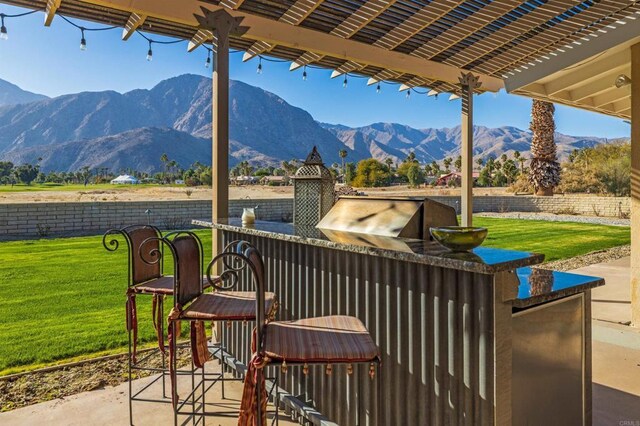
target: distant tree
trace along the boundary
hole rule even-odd
[[[416,156],[414,152],[412,150],[405,159],[404,161],[407,162],[412,162],[416,161]]]
[[[6,161],[0,161],[0,180],[2,180],[5,178],[9,178],[12,175],[13,171],[14,165],[12,162]],[[8,179],[6,179],[7,184],[9,182]]]
[[[424,167],[424,172],[426,176],[432,176],[433,172],[433,168],[432,168],[431,164],[426,164]]]
[[[343,149],[339,150],[339,155],[341,159],[342,165],[342,172],[344,176],[345,171],[344,166],[345,168],[345,158],[346,158],[348,154],[347,150]]]
[[[476,164],[478,165],[479,169],[482,169],[483,165],[484,165],[484,161],[482,157],[478,157],[476,160]]]
[[[434,160],[431,164],[431,168],[434,176],[438,177],[439,176],[441,172],[440,165]]]
[[[163,164],[163,167],[162,180],[164,184],[166,181],[166,174],[167,172],[169,159],[167,154],[165,153],[163,153],[160,158],[160,160]]]
[[[352,184],[352,183],[356,176],[356,166],[353,162],[349,162],[345,164],[345,183],[348,184]]]
[[[39,165],[24,164],[14,169],[14,175],[17,181],[21,182],[27,185],[31,185],[31,184],[37,177],[39,173],[40,169]]]
[[[508,156],[504,153],[503,153],[500,158],[503,165],[508,159]]]
[[[443,164],[445,168],[445,172],[450,172],[450,168],[453,161],[450,157],[448,157],[443,160]]]
[[[390,174],[387,168],[382,163],[375,159],[371,158],[359,162],[356,169],[356,175],[353,181],[353,185],[359,187],[374,187],[383,186],[389,183]]]
[[[81,178],[84,185],[86,187],[89,182],[89,180],[91,176],[91,172],[88,166],[83,166],[85,167],[82,167],[79,173],[80,178]]]
[[[513,159],[507,159],[504,163],[502,167],[502,172],[506,178],[506,183],[509,185],[513,183],[517,178],[520,172]]]
[[[391,157],[387,157],[384,161],[384,162],[387,166],[390,172],[392,171],[393,159]]]
[[[458,155],[454,163],[454,166],[456,170],[460,171],[462,168],[462,159],[461,155]]]
[[[424,183],[424,176],[420,167],[417,163],[413,163],[409,168],[407,175],[408,180],[411,187],[416,187]]]

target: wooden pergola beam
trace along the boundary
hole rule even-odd
[[[123,30],[122,35],[122,40],[124,41],[128,40],[143,23],[146,19],[146,15],[142,15],[137,13],[132,13],[129,18]]]
[[[47,3],[45,9],[45,14],[44,25],[46,26],[50,26],[55,16],[56,12],[60,6],[61,2],[61,0],[47,0]]]
[[[459,68],[433,61],[429,61],[364,43],[313,30],[299,26],[295,26],[247,13],[230,10],[231,16],[244,18],[243,23],[248,29],[242,38],[254,40],[307,51],[321,56],[326,55],[366,65],[374,66],[399,72],[447,82],[455,83],[460,72]],[[144,14],[151,17],[194,27],[199,26],[194,16],[202,14],[200,0],[185,0],[178,2],[171,0],[78,0],[84,3],[93,4],[133,13]],[[481,75],[482,89],[494,92],[503,87],[502,79]],[[213,11],[227,9],[207,4],[206,9]]]

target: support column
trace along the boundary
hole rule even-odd
[[[202,8],[204,16],[196,16],[201,28],[213,31],[213,48],[214,60],[212,84],[212,222],[229,217],[229,169],[228,165],[229,147],[229,37],[231,33],[240,34],[248,29],[244,27],[238,27],[243,18],[235,18],[223,10],[212,12]],[[215,256],[222,251],[222,244],[221,233],[217,230],[212,230],[212,256]]]
[[[631,311],[632,325],[635,327],[640,327],[640,218],[640,44],[636,44],[631,47],[631,165],[631,284]]]
[[[462,101],[461,128],[461,146],[462,172],[461,193],[461,222],[462,226],[472,226],[473,200],[473,94],[475,89],[480,87],[479,78],[470,73],[462,74],[459,79],[462,89],[461,97]]]

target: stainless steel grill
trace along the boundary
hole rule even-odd
[[[458,225],[455,209],[440,203],[425,198],[395,197],[380,198],[376,197],[341,197],[329,212],[322,219],[316,226],[323,230],[356,232],[362,234],[422,239],[430,239],[429,227]]]

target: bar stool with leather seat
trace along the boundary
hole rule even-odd
[[[371,380],[375,377],[376,368],[380,363],[379,350],[364,324],[356,317],[341,315],[333,315],[287,321],[269,321],[265,313],[265,299],[269,293],[265,291],[265,269],[261,254],[255,247],[246,242],[236,245],[243,250],[221,253],[218,258],[228,259],[225,264],[231,263],[231,259],[237,262],[244,262],[250,272],[250,278],[254,283],[256,295],[256,324],[252,344],[253,356],[246,375],[241,408],[238,424],[248,426],[266,424],[267,397],[265,383],[264,368],[269,365],[303,365],[307,371],[310,364],[323,364],[329,374],[332,364],[347,364],[350,373],[354,364],[368,364]],[[380,408],[380,374],[377,374],[377,403]],[[276,409],[275,418],[277,422],[280,402],[276,391],[275,403]],[[223,283],[227,277],[224,270],[219,276]],[[236,276],[241,268],[236,266],[233,272]],[[376,417],[380,423],[379,412]]]
[[[203,321],[214,321],[227,322],[236,321],[251,322],[256,320],[256,292],[232,291],[235,282],[224,284],[225,280],[221,277],[211,278],[212,262],[207,269],[206,275],[214,289],[213,293],[203,293],[200,283],[202,246],[197,236],[191,232],[184,231],[174,234],[169,238],[151,238],[141,244],[141,252],[154,256],[153,250],[147,250],[147,244],[151,244],[155,241],[161,242],[168,247],[173,256],[174,266],[174,306],[168,317],[170,358],[171,392],[174,408],[174,423],[177,424],[179,415],[199,416],[212,415],[237,415],[236,412],[206,412],[205,394],[217,381],[207,386],[204,374],[204,363],[211,358]],[[183,321],[190,322],[192,357],[195,366],[202,369],[202,379],[200,383],[192,385],[191,392],[180,401],[177,391],[177,340],[176,335],[178,324]],[[263,297],[263,307],[269,316],[273,316],[277,307],[275,293],[266,293]],[[236,243],[230,243],[224,252],[235,250]],[[233,380],[224,378],[224,370],[221,370],[220,381]],[[193,410],[185,412],[184,408],[190,402]],[[195,392],[201,389],[201,395],[196,398]],[[143,253],[143,261],[149,261]],[[223,358],[221,368],[225,365]],[[224,342],[220,346],[224,350]],[[200,410],[196,412],[196,405]]]
[[[173,275],[164,275],[164,262],[149,263],[144,261],[141,257],[139,249],[143,242],[151,238],[159,238],[163,235],[157,227],[150,225],[132,225],[119,229],[110,229],[103,235],[103,246],[110,252],[116,251],[119,247],[119,243],[115,236],[121,236],[126,243],[128,251],[128,272],[126,314],[126,325],[128,333],[128,356],[129,406],[130,421],[133,425],[133,401],[158,402],[170,402],[165,393],[165,379],[168,372],[164,339],[165,330],[164,325],[164,298],[173,295],[174,279]],[[138,358],[137,348],[138,334],[138,318],[136,300],[136,295],[146,295],[152,297],[152,319],[157,338],[158,346],[155,350],[146,351],[142,358]],[[133,371],[146,371],[161,374],[158,377],[140,389],[134,395],[132,387]],[[139,396],[158,380],[162,381],[163,394],[161,399]],[[148,250],[162,250],[157,240],[148,246]],[[161,359],[161,367],[154,367],[149,364],[159,355]],[[211,286],[204,275],[202,281],[205,288]]]

